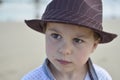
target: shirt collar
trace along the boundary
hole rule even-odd
[[[94,67],[92,62],[90,58],[89,58],[87,62],[88,68],[88,72],[91,79],[92,80],[98,80],[98,76],[97,75]]]
[[[88,72],[91,79],[92,80],[98,80],[98,77],[95,70],[92,62],[90,58],[89,58],[87,62],[88,68]],[[46,59],[43,65],[44,71],[45,69],[45,73],[49,78],[51,80],[56,80],[51,72],[49,66],[48,68],[48,64],[51,62],[47,59]]]
[[[48,68],[48,64],[51,62],[47,59],[46,59],[43,65],[44,71],[47,76],[47,78],[48,76],[50,80],[56,80],[51,72],[49,66]]]

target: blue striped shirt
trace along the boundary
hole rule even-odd
[[[32,71],[25,75],[21,80],[56,80],[52,74],[48,66],[47,65],[49,61],[46,59],[44,63],[44,64]],[[97,75],[98,79],[99,80],[112,80],[111,76],[106,72],[108,71],[106,71],[102,68],[94,64],[93,65],[93,66]],[[91,80],[90,75],[89,77],[89,72],[87,72],[85,79],[86,80]]]

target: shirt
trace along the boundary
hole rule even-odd
[[[49,63],[49,61],[47,58],[44,63],[39,67],[30,72],[24,76],[21,80],[56,80],[52,74],[47,64]],[[85,80],[112,80],[111,76],[108,74],[108,72],[99,66],[94,64],[93,65],[90,59],[88,61],[88,67],[89,71],[87,73],[85,77]]]

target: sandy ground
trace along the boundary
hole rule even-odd
[[[20,80],[23,75],[24,75],[31,70],[39,66],[43,61],[45,57],[45,50],[44,35],[34,31],[29,28],[22,22],[18,23],[19,22],[1,22],[0,25],[0,80]],[[107,70],[111,75],[113,79],[114,80],[120,80],[119,67],[120,69],[120,37],[119,37],[115,39],[115,40],[108,44],[100,44],[97,49],[92,56],[91,56],[94,62],[95,63],[101,66]],[[120,19],[118,20],[104,20],[104,30],[114,32],[120,35]]]

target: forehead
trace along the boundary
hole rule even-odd
[[[70,34],[76,34],[81,35],[85,35],[88,36],[86,35],[90,36],[92,33],[93,35],[93,30],[90,29],[82,26],[74,25],[70,24],[58,23],[48,22],[47,25],[47,30],[55,31],[58,32],[62,32],[60,33],[64,32]]]

